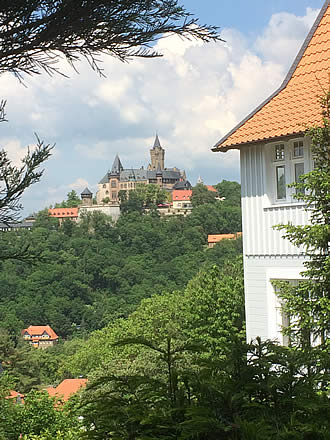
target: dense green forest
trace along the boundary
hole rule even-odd
[[[329,431],[326,373],[327,356],[323,346],[307,350],[300,347],[281,347],[271,341],[245,341],[244,291],[241,239],[221,241],[212,249],[207,249],[207,234],[233,232],[241,229],[239,186],[231,182],[221,182],[224,191],[231,186],[224,201],[203,197],[205,189],[196,187],[193,211],[190,216],[161,218],[153,207],[143,213],[140,203],[127,206],[116,224],[99,213],[86,216],[77,225],[68,220],[60,226],[44,212],[40,212],[32,231],[2,234],[0,354],[2,361],[0,380],[0,437],[6,440],[77,440],[81,439],[118,440],[327,440]],[[19,331],[27,325],[49,323],[62,338],[58,344],[46,350],[37,350],[19,338]],[[88,377],[88,388],[63,404],[39,391],[66,378]],[[32,258],[23,262],[5,256],[9,245],[14,252],[26,247]],[[11,388],[25,393],[25,404],[20,405],[5,397]]]
[[[207,251],[207,234],[241,231],[241,219],[240,202],[236,200],[240,190],[239,184],[226,182],[236,187],[223,203],[213,199],[194,208],[193,213],[187,217],[180,216],[161,218],[155,209],[146,214],[132,209],[123,213],[115,225],[110,218],[98,213],[86,216],[78,225],[68,220],[60,227],[57,219],[48,218],[47,211],[40,212],[32,230],[0,234],[0,288],[0,326],[12,335],[18,335],[20,330],[29,325],[50,324],[61,337],[66,338],[78,331],[90,331],[101,328],[118,317],[125,317],[134,310],[141,300],[157,293],[182,289],[204,264],[221,264],[225,257],[241,253],[241,241],[233,241],[222,247]],[[29,252],[38,257],[29,264],[18,260],[5,258],[7,250],[21,249],[27,243],[29,247]]]

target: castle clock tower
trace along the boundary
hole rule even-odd
[[[164,164],[165,150],[162,148],[157,133],[156,136],[153,147],[150,151],[151,162],[150,167],[151,170],[164,170]]]

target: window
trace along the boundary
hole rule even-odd
[[[293,156],[294,158],[303,157],[304,153],[304,148],[303,141],[295,141],[293,145]]]
[[[112,192],[111,195],[112,199],[116,199],[117,195],[116,192]]]
[[[114,180],[111,181],[111,186],[112,188],[116,188],[117,186],[116,181]]]
[[[285,334],[285,332],[283,332],[283,330],[288,329],[291,323],[290,322],[290,317],[287,313],[286,314],[282,308],[281,310],[281,316],[282,322],[281,326],[282,330],[282,343],[284,346],[289,346],[290,344],[290,339],[289,335]]]
[[[276,167],[276,198],[277,200],[281,200],[286,199],[286,188],[285,171],[285,167],[286,166],[282,165]]]
[[[103,188],[106,188],[106,184],[103,184]]]
[[[293,172],[292,180],[297,183],[301,182],[301,178],[300,177],[305,171],[304,160],[304,144],[303,140],[293,141],[292,160],[293,167],[292,174]],[[295,192],[301,192],[301,190],[296,189]]]
[[[275,160],[277,161],[284,160],[285,158],[285,148],[284,144],[279,144],[275,145]]]
[[[300,137],[302,138],[289,139],[288,141],[279,143],[271,143],[266,151],[266,161],[271,164],[266,166],[266,172],[267,190],[270,202],[274,204],[293,203],[302,203],[302,201],[296,198],[297,192],[302,193],[304,190],[298,190],[289,184],[301,182],[301,176],[309,171],[313,167],[312,158],[309,146],[309,139]]]
[[[303,174],[304,174],[304,163],[302,162],[298,162],[294,164],[294,174],[295,182],[297,183],[301,182],[300,176]],[[296,188],[296,192],[301,192],[301,190],[298,191]]]

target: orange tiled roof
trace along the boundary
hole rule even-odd
[[[51,395],[51,397],[56,395],[56,388],[52,387],[48,387],[46,390],[49,395],[50,397]]]
[[[327,90],[329,85],[330,63],[330,0],[326,1],[318,17],[287,76],[280,88],[237,126],[214,146],[213,151],[226,151],[232,148],[237,148],[243,145],[268,139],[289,136],[304,132],[307,126],[321,123],[319,97],[323,95],[323,90]]]
[[[40,339],[39,336],[41,336],[45,331],[50,337],[50,339],[58,339],[58,336],[52,328],[48,325],[44,326],[30,326],[22,331],[22,335],[26,332],[32,337],[34,337],[32,339],[36,341]]]
[[[87,385],[87,379],[84,378],[80,379],[65,379],[55,388],[50,387],[46,389],[50,396],[56,396],[61,398],[62,400],[67,401],[71,395],[72,395],[79,391],[79,390]]]
[[[241,236],[242,234],[242,232],[238,232],[236,233],[222,234],[218,234],[208,235],[208,243],[216,243],[222,240],[227,239],[235,239]]]
[[[173,190],[172,193],[172,200],[175,201],[189,201],[192,194],[192,190]]]
[[[78,208],[76,207],[74,208],[56,208],[50,209],[48,210],[48,214],[53,217],[60,218],[71,218],[78,217]]]
[[[217,191],[213,186],[209,185],[205,185],[209,191],[213,192],[217,192]]]

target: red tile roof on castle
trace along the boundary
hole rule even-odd
[[[78,209],[77,207],[75,208],[56,208],[50,209],[48,210],[48,214],[53,217],[60,218],[73,218],[78,217]]]
[[[34,339],[38,340],[41,335],[45,332],[49,335],[50,339],[53,340],[58,339],[58,336],[52,328],[48,325],[44,326],[30,326],[22,331],[21,333],[23,334],[26,332]]]
[[[247,144],[304,133],[307,126],[318,124],[322,122],[319,100],[329,86],[330,64],[330,0],[327,0],[324,5],[316,21],[302,47],[286,78],[281,86],[277,91],[214,146],[213,151],[226,151],[233,148],[238,148]]]
[[[83,378],[79,378],[81,379],[66,379],[61,382],[56,388],[51,387],[47,388],[47,391],[50,396],[55,396],[60,398],[64,401],[67,401],[70,397],[71,396],[79,391],[79,390],[87,385],[87,379]]]

